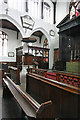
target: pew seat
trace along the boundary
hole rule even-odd
[[[19,85],[16,85],[7,75],[4,79],[3,77],[3,95],[5,99],[5,94],[4,94],[7,90],[8,88],[8,90],[14,97],[20,106],[27,117],[38,119],[37,118],[43,119],[44,118],[54,118],[54,111],[52,111],[53,107],[53,104],[51,100],[40,104],[26,92],[25,94],[22,90],[21,90]]]

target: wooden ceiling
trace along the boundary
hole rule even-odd
[[[41,39],[43,35],[44,34],[40,31],[37,31],[32,34],[33,35],[39,37],[40,39],[39,43],[41,43]]]
[[[41,38],[43,35],[44,34],[40,31],[37,31],[32,34],[33,35]]]
[[[0,21],[0,27],[12,30],[17,31],[19,31],[17,27],[9,21],[4,19],[3,19],[1,20]],[[38,32],[34,32],[32,35],[36,36],[41,38],[43,34],[41,31],[36,31]]]
[[[0,27],[12,30],[19,32],[19,31],[16,26],[9,21],[4,19],[3,19],[1,20],[0,21]]]
[[[18,28],[13,24],[9,21],[4,19],[3,19],[1,20],[0,21],[0,27],[3,28],[9,29],[12,30],[19,32]],[[43,33],[41,31],[37,31],[32,34],[32,35],[36,36],[40,38],[40,43],[41,41],[41,37],[42,39]]]

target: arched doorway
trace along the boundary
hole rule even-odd
[[[17,23],[18,22],[11,17],[7,15],[2,15],[2,17],[0,13],[0,24],[1,28],[3,31],[3,32],[7,33],[8,37],[8,44],[7,55],[6,56],[2,56],[2,58],[0,58],[0,61],[3,62],[4,62],[4,61],[8,63],[9,62],[16,64],[17,60],[17,58],[21,55],[16,55],[18,54],[15,54],[19,52],[16,52],[16,48],[18,48],[22,46],[22,44],[21,40],[24,35],[24,33],[23,28],[19,25],[21,24]],[[22,59],[19,60],[21,60],[20,63],[22,62]],[[12,56],[10,55],[13,54]]]
[[[33,32],[31,35],[31,37],[33,37],[37,39],[37,42],[30,44],[30,45],[29,49],[32,49],[32,52],[35,57],[36,55],[36,60],[39,64],[38,67],[41,68],[45,69],[49,69],[49,47],[48,49],[49,46],[48,41],[46,37],[46,35],[41,31],[40,30]]]
[[[11,29],[17,31],[19,31],[21,34],[23,38],[25,35],[25,33],[20,23],[19,23],[14,19],[10,16],[5,14],[0,14],[0,24],[1,28]]]

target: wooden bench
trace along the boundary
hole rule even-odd
[[[2,69],[0,69],[0,85],[2,85],[2,80],[4,76],[4,70]]]
[[[26,75],[27,79],[26,80],[26,91],[37,100],[41,103],[42,102],[46,101],[50,99],[52,101],[54,101],[55,108],[54,112],[55,110],[55,118],[59,117],[60,118],[64,118],[65,120],[65,118],[69,119],[67,118],[75,119],[73,118],[80,119],[80,103],[79,105],[80,97],[80,88],[78,87],[72,86],[68,84],[67,84],[57,81],[49,79],[34,73],[30,73]]]
[[[57,75],[56,80],[64,83],[70,84],[74,86],[76,86],[80,88],[80,75],[78,75],[66,73],[57,72],[56,75],[56,77]]]
[[[31,97],[27,92],[25,93],[20,89],[19,85],[16,85],[7,75],[4,79],[3,77],[3,96],[5,97],[4,93],[7,94],[4,92],[8,91],[11,92],[14,97],[24,112],[26,116],[30,117],[31,118],[37,118],[35,119],[39,118],[43,119],[44,118],[54,118],[54,114],[53,107],[54,106],[52,102],[52,101],[49,100],[49,101],[39,104],[36,100]]]
[[[30,72],[33,73],[39,74],[40,75],[46,77],[47,73],[47,70],[42,69],[30,68]]]
[[[68,73],[64,72],[56,71],[51,72],[47,72],[47,70],[41,69],[31,68],[30,71],[32,73],[34,73],[48,78],[53,80],[57,80],[57,81],[61,82],[75,86],[80,87],[80,74],[76,75],[75,73],[73,74]]]
[[[8,66],[8,72],[10,73],[11,77],[11,78],[16,84],[20,84],[20,72],[18,68],[12,66]]]

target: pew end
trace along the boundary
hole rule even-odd
[[[41,104],[41,105],[37,111],[36,114],[36,118],[46,118],[44,119],[48,118],[46,119],[53,118],[54,118],[54,105],[52,101],[48,101],[46,102]]]

